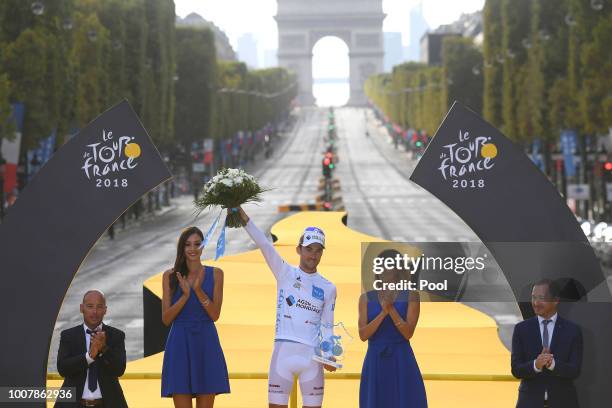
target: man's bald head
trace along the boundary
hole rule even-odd
[[[84,294],[83,298],[82,303],[85,304],[88,297],[95,296],[97,297],[95,297],[90,299],[90,301],[101,300],[103,304],[106,304],[106,301],[104,293],[100,290],[96,289],[91,289],[93,290],[89,290]]]
[[[80,306],[80,311],[83,315],[85,324],[92,330],[93,330],[101,324],[107,309],[104,293],[99,290],[88,290],[83,297],[83,302]]]

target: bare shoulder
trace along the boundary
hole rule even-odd
[[[217,279],[222,279],[223,277],[223,270],[217,267],[214,267],[213,270],[214,278]]]
[[[174,271],[173,267],[163,272],[163,279],[168,279],[170,276]]]

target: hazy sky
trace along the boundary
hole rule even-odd
[[[277,11],[277,0],[175,0],[176,14],[183,17],[192,12],[196,12],[206,19],[213,22],[227,34],[234,49],[237,50],[238,39],[245,33],[252,33],[257,41],[260,67],[263,63],[263,51],[276,49],[278,44],[278,35],[276,22],[273,17]],[[348,78],[349,74],[348,48],[342,40],[334,37],[325,37],[316,44],[313,50],[313,78]],[[431,28],[436,28],[440,25],[453,22],[463,13],[467,13],[482,9],[485,0],[422,0],[424,16]],[[401,32],[403,45],[408,45],[410,41],[409,36],[410,29],[409,24],[410,11],[421,0],[383,0],[383,10],[387,15],[384,21],[383,30],[387,32]]]
[[[250,32],[254,34],[258,41],[260,49],[276,49],[278,40],[276,23],[273,17],[276,13],[277,7],[277,0],[175,0],[176,14],[183,17],[191,12],[195,12],[214,23],[226,32],[235,50],[236,48],[237,40],[242,34]],[[455,21],[462,12],[472,12],[482,8],[485,0],[423,0],[424,14],[429,26],[435,28],[440,25]],[[383,0],[383,8],[387,16],[384,22],[383,31],[389,31],[402,32],[404,46],[409,43],[409,10],[420,1],[418,0]]]

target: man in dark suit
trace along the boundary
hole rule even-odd
[[[57,366],[59,373],[64,379],[63,387],[76,387],[76,402],[71,403],[61,402],[56,403],[55,408],[95,407],[116,408],[128,407],[118,379],[124,373],[126,365],[125,335],[122,331],[107,325],[103,324],[102,320],[107,310],[104,294],[97,290],[92,290],[85,293],[80,309],[84,319],[84,324],[62,331],[57,360]]]
[[[516,408],[575,408],[579,407],[577,395],[573,380],[579,376],[581,368],[583,351],[583,343],[581,329],[575,324],[557,315],[559,299],[559,288],[552,280],[544,279],[535,284],[532,291],[532,305],[536,316],[519,323],[515,327],[512,340],[511,369],[514,376],[521,380]]]

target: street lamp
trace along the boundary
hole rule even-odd
[[[550,40],[551,36],[549,32],[547,30],[543,29],[539,31],[539,36],[541,40],[545,42],[549,40]]]
[[[604,7],[604,1],[602,0],[591,0],[590,3],[592,9],[596,11],[601,11]]]
[[[92,30],[94,29],[87,31],[87,36],[90,42],[96,42],[98,37],[96,30]]]
[[[44,13],[45,9],[45,8],[44,4],[40,1],[36,1],[31,4],[31,9],[32,13],[38,16],[42,15]]]
[[[62,23],[62,28],[67,31],[68,31],[72,30],[73,26],[73,23],[71,19],[67,17],[67,18],[64,19]]]
[[[527,49],[530,49],[532,46],[532,44],[529,38],[524,38],[521,42],[522,46]]]

